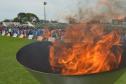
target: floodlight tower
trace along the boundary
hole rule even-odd
[[[47,2],[44,1],[43,3],[44,7],[44,22],[46,25],[46,8]]]

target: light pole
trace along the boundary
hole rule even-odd
[[[44,22],[46,25],[46,8],[47,2],[45,2],[43,3],[44,7]]]

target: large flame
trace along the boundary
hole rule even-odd
[[[116,30],[115,30],[111,32],[105,32],[103,26],[98,23],[99,24],[93,24],[87,23],[89,24],[78,24],[72,25],[66,30],[63,41],[57,42],[50,48],[50,63],[52,67],[52,68],[55,72],[59,72],[64,75],[76,75],[87,74],[98,73],[112,70],[118,68],[121,60],[122,51],[120,47],[121,43],[120,38],[120,32]]]

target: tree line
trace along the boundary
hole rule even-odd
[[[2,22],[12,22],[10,21],[15,22],[25,23],[28,22],[39,22],[39,20],[38,16],[32,13],[26,13],[22,12],[18,14],[17,15],[13,20],[6,19]]]

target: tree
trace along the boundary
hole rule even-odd
[[[6,20],[3,20],[3,22],[10,22],[12,21],[8,19],[4,19]]]
[[[17,17],[15,18],[14,18],[13,22],[20,22],[20,21]]]
[[[27,22],[25,21],[26,15],[25,13],[19,13],[17,16],[17,17],[19,21],[19,22],[23,23]]]
[[[19,13],[15,19],[14,17],[14,21],[22,23],[31,22],[38,22],[39,20],[39,18],[37,17],[38,16],[32,13]]]
[[[32,21],[38,22],[39,20],[39,19],[35,14],[31,13],[26,13],[27,18],[29,22],[34,22]]]

